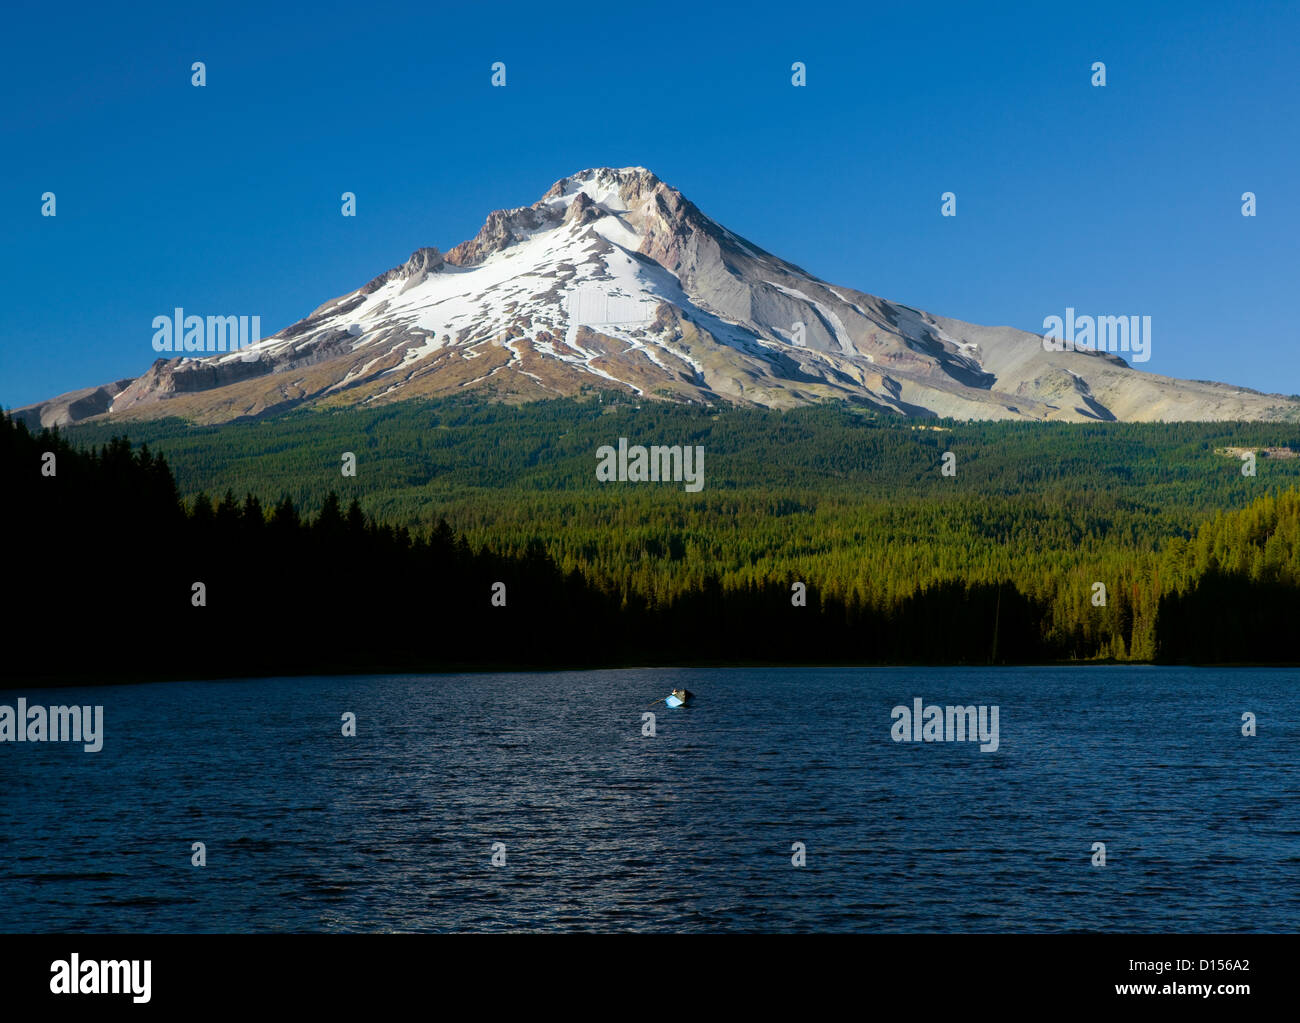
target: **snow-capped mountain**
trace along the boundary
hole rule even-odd
[[[476,237],[449,250],[421,248],[404,263],[250,347],[223,354],[158,359],[142,376],[67,394],[17,411],[31,423],[64,424],[102,415],[136,418],[173,415],[216,423],[302,405],[364,404],[475,391],[500,400],[530,400],[611,388],[648,398],[786,406],[840,398],[903,414],[985,419],[1146,420],[1293,419],[1300,415],[1300,402],[1217,383],[1177,380],[1136,370],[1114,353],[1045,350],[1041,336],[1005,327],[983,327],[930,314],[818,279],[732,233],[644,168],[600,168],[561,179],[530,207],[492,212]]]

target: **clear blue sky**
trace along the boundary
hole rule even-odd
[[[260,314],[267,335],[431,244],[446,249],[475,233],[490,209],[532,203],[555,179],[590,166],[646,165],[729,228],[827,280],[965,320],[1040,330],[1044,316],[1065,312],[1153,316],[1151,371],[1300,393],[1297,335],[1300,4],[1284,3],[895,4],[735,3],[696,2],[681,4],[315,4],[284,13],[263,4],[7,5],[0,51],[0,301],[0,405],[10,407],[143,371],[153,360],[151,319],[179,305],[196,314]],[[958,217],[941,218],[939,195],[957,193]],[[342,192],[357,193],[358,217],[339,216]],[[1092,61],[1106,61],[1108,86],[1090,87]],[[1244,190],[1258,194],[1258,217],[1239,215]],[[808,87],[790,86],[791,63],[807,63]],[[40,217],[41,194],[57,193],[57,218]],[[207,87],[189,85],[194,60],[207,62]],[[490,66],[507,63],[507,88],[490,87]]]

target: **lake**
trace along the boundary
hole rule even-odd
[[[998,668],[619,670],[563,673],[288,678],[0,692],[0,704],[103,705],[103,750],[87,754],[79,743],[0,743],[0,929],[8,932],[409,931],[1178,931],[1300,931],[1300,793],[1296,671],[1130,667]],[[927,704],[997,708],[997,750],[982,751],[980,741],[897,741],[894,708],[920,699]],[[687,708],[648,707],[681,684],[699,697]],[[1242,736],[1244,712],[1256,715],[1258,735]],[[205,843],[206,866],[192,865],[193,843]],[[343,736],[343,714],[356,714],[356,736]],[[653,711],[656,735],[643,735],[643,711]],[[1094,865],[1094,843],[1105,843],[1105,866]]]

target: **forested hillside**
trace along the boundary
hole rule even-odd
[[[59,552],[40,588],[27,579],[17,592],[56,604],[88,587],[132,607],[154,643],[175,627],[249,629],[280,638],[250,655],[281,670],[499,663],[558,664],[792,661],[983,663],[1097,658],[1273,662],[1297,660],[1284,624],[1300,610],[1296,483],[1300,475],[1300,427],[1273,424],[1016,424],[902,421],[831,406],[783,413],[605,401],[505,406],[450,400],[196,429],[175,421],[130,425],[136,453],[101,426],[42,440],[6,423],[5,472],[21,484],[9,505],[10,530]],[[680,483],[598,483],[595,450],[621,437],[630,443],[703,446],[706,487],[689,494]],[[221,581],[225,611],[189,620],[189,581],[200,570]],[[120,591],[146,565],[176,569],[161,605],[144,589]],[[39,475],[39,452],[55,444],[61,452],[58,484]],[[99,526],[76,535],[71,508],[98,508]],[[493,581],[508,582],[505,609],[488,603]],[[1260,449],[1250,477],[1237,449]],[[807,606],[792,600],[796,581],[807,584]],[[356,455],[356,476],[341,472],[345,452]],[[956,475],[941,474],[947,451]]]
[[[804,580],[824,599],[892,616],[918,595],[974,586],[1011,587],[1041,608],[1040,639],[1062,657],[1152,659],[1159,655],[1155,628],[1161,597],[1180,583],[1179,552],[1202,521],[1300,483],[1300,435],[1300,426],[1281,424],[1041,424],[903,420],[836,405],[780,412],[645,402],[638,406],[611,394],[600,401],[558,401],[509,406],[472,401],[406,402],[378,409],[304,414],[221,428],[193,428],[177,421],[137,425],[133,434],[170,454],[184,495],[227,489],[288,498],[311,511],[334,489],[384,522],[420,530],[444,518],[474,546],[514,555],[540,544],[564,572],[577,571],[625,601],[665,605],[714,585],[724,594],[789,588]],[[596,482],[596,449],[623,436],[632,444],[690,444],[704,447],[706,486],[695,495],[671,484]],[[1244,475],[1236,449],[1260,448],[1253,476]],[[342,453],[357,455],[357,476],[341,476]],[[104,427],[73,432],[79,442],[103,441]],[[955,477],[941,474],[945,452],[953,452]],[[1106,586],[1106,606],[1095,606],[1098,582]]]

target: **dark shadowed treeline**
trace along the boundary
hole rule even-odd
[[[332,497],[312,520],[305,520],[287,498],[265,507],[256,496],[227,494],[214,504],[203,494],[185,508],[165,461],[120,439],[81,453],[51,433],[36,438],[4,417],[0,422],[0,470],[11,485],[4,507],[3,533],[23,557],[11,561],[3,598],[7,634],[6,673],[10,678],[103,679],[342,671],[583,660],[586,625],[617,627],[615,609],[574,575],[564,579],[540,549],[509,559],[471,550],[443,524],[422,536],[376,524],[354,502],[346,510]],[[506,607],[490,607],[492,584],[505,583]],[[560,628],[567,622],[584,626],[569,634]]]
[[[331,493],[312,517],[304,517],[287,496],[271,501],[227,492],[214,502],[204,493],[184,503],[165,460],[120,438],[82,452],[52,433],[38,436],[0,416],[0,470],[8,484],[2,523],[11,554],[2,606],[6,627],[5,675],[12,680],[82,680],[469,668],[708,663],[1019,663],[1108,656],[1110,640],[1098,621],[1114,621],[1119,636],[1142,637],[1152,659],[1271,662],[1297,660],[1290,630],[1300,607],[1300,500],[1292,491],[1217,517],[1146,558],[1129,584],[1112,585],[1106,608],[1091,606],[1086,573],[1079,576],[1076,610],[1066,614],[1023,582],[1033,574],[1013,559],[1002,577],[916,581],[909,590],[896,581],[888,594],[824,586],[810,556],[806,607],[792,604],[791,579],[724,580],[698,570],[663,597],[606,576],[559,568],[539,538],[503,554],[469,544],[442,520],[423,530],[377,524],[353,498],[346,507]],[[1086,538],[1105,547],[1106,530],[1094,524]],[[497,583],[504,584],[505,607],[492,603]],[[1068,526],[1069,514],[1058,508],[1048,518]]]

